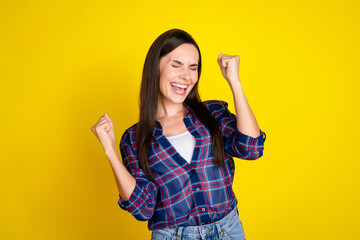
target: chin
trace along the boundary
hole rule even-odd
[[[182,95],[174,94],[172,91],[171,94],[168,95],[168,98],[171,102],[176,103],[183,103],[187,97],[189,93],[189,92]]]
[[[187,96],[186,97],[180,98],[173,98],[170,100],[174,103],[183,103],[185,100]]]

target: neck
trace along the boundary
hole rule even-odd
[[[159,119],[163,118],[174,117],[180,114],[183,115],[186,113],[186,109],[183,103],[175,103],[168,101],[164,99],[159,98],[158,102],[156,118]]]

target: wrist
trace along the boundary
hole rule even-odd
[[[107,157],[117,155],[117,151],[115,145],[108,145],[110,146],[105,146],[104,149],[106,156],[109,156]]]
[[[239,78],[232,78],[234,79],[229,79],[229,85],[232,91],[234,92],[236,90],[242,89],[241,83]]]

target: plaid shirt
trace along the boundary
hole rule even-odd
[[[162,128],[159,122],[156,122],[149,154],[149,164],[157,183],[150,182],[141,168],[138,159],[138,147],[136,141],[136,124],[125,131],[120,142],[120,150],[124,165],[136,180],[136,186],[128,201],[124,201],[119,194],[118,204],[123,209],[127,210],[138,220],[144,221],[148,220],[148,229],[153,230],[168,227],[190,226],[208,224],[219,220],[224,217],[238,204],[232,188],[234,173],[233,157],[251,160],[258,159],[263,155],[264,143],[267,135],[260,129],[261,134],[257,139],[237,131],[236,116],[229,111],[226,102],[213,100],[203,102],[218,122],[220,127],[225,147],[225,164],[220,169],[215,165],[210,132],[195,116],[190,108],[186,106],[187,110],[184,122],[188,130],[196,139],[195,149],[190,164],[179,154],[162,133]]]

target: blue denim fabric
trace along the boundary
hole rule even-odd
[[[239,214],[236,206],[231,212],[222,219],[216,222],[199,226],[187,226],[175,228],[171,228],[167,227],[161,229],[153,230],[151,240],[197,240],[195,239],[202,240],[246,240],[241,220],[239,218]]]

